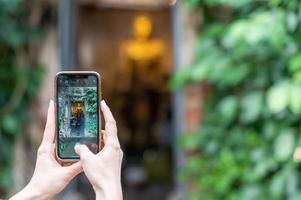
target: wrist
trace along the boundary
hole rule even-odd
[[[104,187],[99,187],[95,188],[94,186],[94,190],[96,195],[96,200],[103,200],[101,199],[110,200],[121,200],[123,199],[121,183],[120,182],[115,183],[111,183],[107,182]]]
[[[19,192],[9,199],[10,200],[46,200],[51,199],[50,195],[48,194],[44,194],[34,187],[31,185],[29,184]]]

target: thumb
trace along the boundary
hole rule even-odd
[[[75,163],[74,163],[69,166],[64,167],[64,169],[66,169],[70,175],[71,177],[72,178],[78,174],[82,171],[82,166],[81,162],[77,162]]]
[[[83,161],[87,159],[92,158],[94,154],[92,153],[86,145],[75,145],[75,152],[80,156],[80,160]]]

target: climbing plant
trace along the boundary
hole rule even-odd
[[[86,96],[85,101],[87,101],[87,113],[89,114],[88,129],[88,130],[93,136],[97,134],[97,126],[96,126],[98,118],[97,117],[97,111],[98,113],[97,104],[97,92],[96,87],[87,87],[83,90],[85,90]]]
[[[90,114],[94,114],[97,113],[98,109],[97,111],[97,94],[96,87],[86,87],[85,90],[86,96],[87,106],[88,104],[87,108],[87,112],[92,113]]]
[[[19,135],[24,133],[24,125],[30,119],[29,106],[37,94],[43,75],[43,69],[38,63],[33,55],[31,44],[35,42],[41,37],[41,31],[39,26],[29,19],[31,11],[33,1],[28,2],[20,0],[1,0],[0,3],[0,196],[5,195],[7,189],[11,188],[13,184],[12,173],[13,166],[15,141]]]
[[[194,152],[188,159],[186,165],[179,177],[183,181],[188,182],[189,194],[189,199],[224,200],[264,200],[268,199],[279,200],[296,200],[301,198],[301,182],[300,149],[298,154],[297,147],[301,145],[301,5],[298,0],[186,0],[187,9],[198,9],[202,14],[202,22],[198,30],[198,40],[195,47],[195,60],[192,65],[176,73],[172,81],[173,89],[180,89],[191,83],[199,83],[211,89],[206,95],[202,122],[198,131],[194,134],[186,134],[179,140],[182,147],[188,152]]]

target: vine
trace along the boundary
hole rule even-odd
[[[44,71],[43,69],[32,55],[33,51],[32,45],[41,38],[41,30],[39,26],[40,18],[33,18],[27,14],[40,8],[31,5],[32,2],[24,2],[20,0],[8,1],[0,1],[0,89],[0,164],[0,196],[5,195],[8,189],[13,186],[12,170],[13,166],[15,141],[20,134],[23,133],[24,127],[29,118],[29,106],[36,96],[43,77]]]
[[[204,21],[199,30],[195,60],[191,66],[176,73],[173,79],[172,84],[175,89],[180,89],[193,82],[210,85],[212,89],[206,96],[202,121],[198,132],[194,134],[185,134],[180,140],[181,146],[187,150],[197,150],[201,153],[192,155],[180,175],[181,180],[190,182],[189,199],[223,200],[260,200],[271,199],[278,200],[283,199],[296,200],[301,198],[301,172],[298,158],[293,159],[294,152],[301,143],[300,127],[301,105],[301,56],[300,51],[301,17],[300,2],[296,0],[287,1],[283,0],[263,0],[259,1],[245,0],[238,1],[232,0],[186,0],[189,9],[201,9]]]

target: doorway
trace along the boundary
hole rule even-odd
[[[82,101],[72,101],[71,104],[71,114],[70,123],[71,131],[74,137],[83,137],[85,126],[84,108],[84,102]]]
[[[144,11],[113,9],[107,9],[91,6],[81,6],[79,13],[79,64],[82,70],[94,70],[100,72],[102,79],[102,96],[108,103],[118,124],[118,134],[124,153],[122,173],[122,181],[125,200],[147,199],[166,199],[173,188],[173,178],[172,141],[173,137],[171,121],[171,95],[168,84],[172,69],[172,49],[171,16],[170,9],[165,9],[150,11]]]

